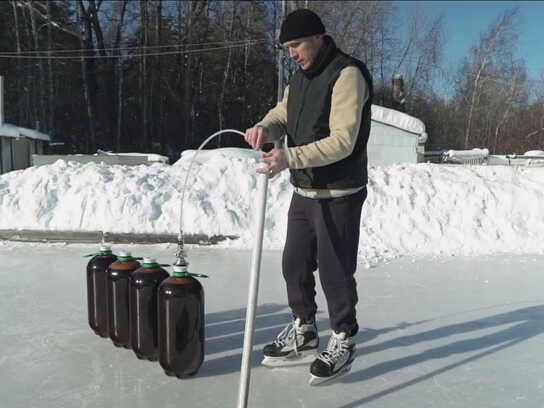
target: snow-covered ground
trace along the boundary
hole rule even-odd
[[[543,253],[544,229],[544,168],[418,164],[388,166],[369,169],[369,194],[363,210],[359,254],[361,262],[370,265],[402,256],[521,254]],[[128,167],[58,161],[54,164],[0,175],[0,229],[73,230],[149,233],[175,233],[179,231],[182,190],[194,151],[186,151],[180,160],[172,166],[163,164]],[[257,168],[259,153],[247,149],[225,148],[198,152],[189,176],[184,206],[183,226],[185,233],[238,236],[238,239],[223,242],[220,246],[241,249],[253,248],[253,208],[257,195]],[[264,248],[270,250],[281,249],[286,232],[286,216],[292,190],[286,171],[269,182],[264,242]]]
[[[280,271],[281,251],[264,251],[255,339],[248,408],[294,407],[333,408],[450,407],[524,407],[539,408],[544,406],[544,280],[542,255],[403,258],[358,271],[359,294],[358,317],[362,329],[356,339],[359,354],[350,373],[331,386],[309,387],[308,367],[268,369],[259,365],[262,345],[271,340],[290,318]],[[114,347],[110,340],[97,337],[87,325],[85,266],[88,259],[81,256],[97,249],[96,245],[20,244],[0,242],[0,319],[2,326],[0,333],[0,406],[14,408],[93,408],[114,407],[118,408],[179,407],[208,408],[236,406],[251,252],[246,250],[188,247],[188,256],[193,273],[209,273],[210,279],[202,279],[206,300],[206,358],[196,378],[181,380],[166,376],[158,363],[138,360],[132,351]],[[134,255],[153,256],[163,263],[174,260],[175,245],[132,246],[114,246],[114,250],[129,249]],[[323,293],[318,288],[318,321],[322,348],[328,339],[329,329]]]

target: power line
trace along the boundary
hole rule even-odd
[[[35,60],[36,59],[70,60],[91,59],[107,59],[127,57],[148,57],[157,56],[178,55],[193,54],[214,51],[245,47],[248,42],[240,44],[217,47],[212,47],[199,49],[156,52],[136,54],[120,55],[82,55],[66,56],[50,55],[52,56],[44,55],[29,55],[7,54],[0,54],[0,58],[27,59]],[[255,41],[251,42],[252,45],[267,42],[262,40],[260,41]],[[90,50],[80,50],[83,51],[96,51],[96,49]],[[46,54],[46,51],[42,52]]]
[[[168,44],[149,46],[118,47],[112,47],[100,48],[96,50],[113,51],[148,50],[182,47],[189,47],[207,45],[221,45],[225,44],[238,45],[251,45],[255,43],[259,43],[269,41],[265,38],[253,39],[209,42],[181,44]],[[73,49],[69,50],[61,49],[50,49],[48,50],[32,50],[22,51],[16,54],[19,55],[29,55],[53,52],[57,54],[66,53],[73,53],[85,51],[89,49]],[[14,51],[2,51],[0,55],[13,55]]]

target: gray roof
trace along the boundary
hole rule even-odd
[[[23,137],[50,142],[51,140],[50,136],[33,129],[30,129],[14,125],[8,123],[4,123],[0,125],[0,137],[12,137],[16,138],[19,137]]]

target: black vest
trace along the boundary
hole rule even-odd
[[[333,49],[329,48],[330,57],[326,59],[321,67],[310,75],[299,69],[292,78],[289,85],[289,94],[287,106],[287,141],[289,147],[306,145],[326,137],[330,135],[329,119],[333,86],[338,78],[342,69],[348,66],[357,66],[366,80],[369,91],[369,97],[363,108],[361,123],[354,150],[348,157],[326,166],[301,169],[290,169],[291,175],[291,182],[294,186],[304,188],[335,189],[342,189],[360,187],[366,185],[368,180],[367,165],[367,142],[369,137],[371,120],[371,108],[373,92],[372,79],[370,74],[364,63],[340,51],[332,42]]]

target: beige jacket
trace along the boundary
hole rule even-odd
[[[298,169],[324,166],[343,159],[351,154],[354,148],[361,121],[363,107],[369,96],[369,91],[365,79],[357,67],[349,65],[342,70],[333,88],[331,102],[331,110],[329,119],[330,135],[319,140],[303,146],[289,147],[284,142],[284,150],[289,168]],[[289,86],[284,91],[283,99],[256,125],[266,128],[273,140],[279,140],[286,134],[287,112],[287,104],[289,93]],[[338,190],[318,189],[306,189],[296,188],[297,193],[312,198],[324,198],[344,196],[356,192],[365,186],[359,188]]]

